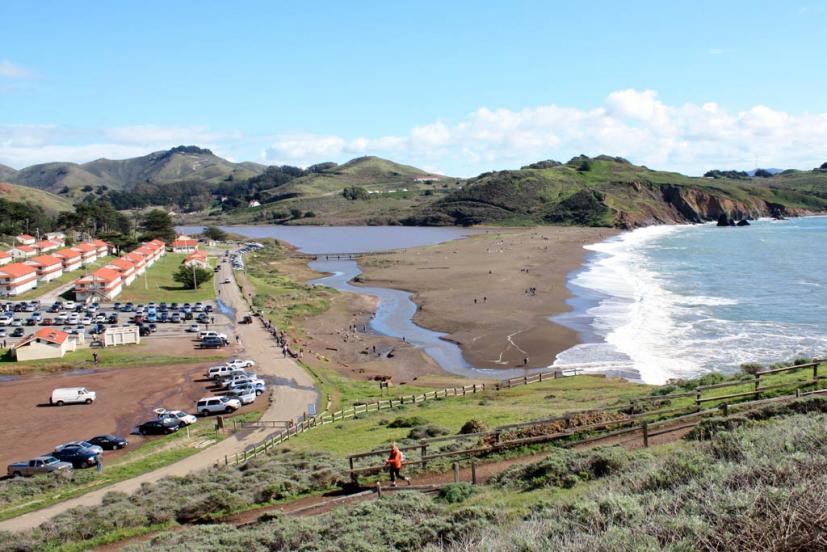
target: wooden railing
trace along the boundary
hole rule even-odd
[[[402,450],[418,450],[422,456],[427,456],[428,445],[443,440],[463,440],[499,432],[566,421],[587,414],[618,412],[624,410],[634,411],[642,403],[653,401],[669,401],[680,398],[694,397],[694,411],[699,412],[704,403],[728,401],[750,397],[757,401],[763,392],[785,388],[798,390],[827,380],[827,375],[819,375],[819,368],[826,360],[819,359],[809,363],[757,372],[751,380],[743,380],[696,387],[693,391],[632,398],[629,402],[603,409],[574,412],[562,416],[503,426],[492,432],[442,437],[426,440]],[[441,389],[419,394],[404,395],[357,405],[331,413],[323,412],[315,416],[305,416],[295,421],[259,421],[254,424],[244,423],[244,427],[276,427],[287,422],[287,427],[240,453],[225,457],[225,463],[241,464],[303,432],[335,422],[356,419],[361,415],[417,404],[425,401],[477,394],[486,391],[501,391],[563,377],[559,369],[517,377],[489,384],[480,383]],[[668,416],[691,409],[693,405],[689,406],[646,411],[635,414],[627,414],[624,418],[599,424],[608,427],[643,418]],[[812,368],[812,379],[760,386],[764,376]],[[707,391],[745,386],[752,385],[753,390],[723,395],[703,396]],[[353,460],[376,455],[372,452],[353,456]],[[571,432],[562,432],[559,437],[570,436]],[[636,426],[633,431],[640,430]]]

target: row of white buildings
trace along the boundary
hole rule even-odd
[[[130,285],[137,277],[141,275],[161,257],[165,254],[166,247],[164,242],[156,239],[145,243],[133,251],[86,275],[74,282],[74,291],[76,300],[84,302],[96,299],[101,300],[111,300],[118,296],[126,286]]]

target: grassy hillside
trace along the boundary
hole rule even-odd
[[[519,170],[485,173],[468,181],[464,188],[420,209],[406,222],[421,224],[473,224],[498,222],[557,223],[602,226],[632,227],[650,224],[715,220],[722,214],[738,219],[774,215],[793,215],[827,210],[827,171],[788,171],[769,178],[719,179],[690,177],[677,173],[658,171],[634,165],[623,159],[600,156],[592,159],[581,156],[563,164],[529,166]]]
[[[83,164],[59,162],[41,164],[28,167],[9,175],[8,179],[15,183],[45,190],[73,199],[79,199],[93,192],[100,193],[110,190],[128,190],[140,183],[172,184],[184,180],[196,181],[206,185],[215,184],[228,180],[243,180],[259,174],[263,167],[254,163],[236,164],[216,156],[209,150],[191,146],[181,146],[165,151],[155,152],[142,157],[120,160],[101,159]]]
[[[0,181],[0,198],[4,199],[11,202],[22,203],[28,203],[40,206],[46,211],[50,213],[56,213],[65,211],[69,211],[73,209],[72,203],[66,199],[45,191],[8,183]]]

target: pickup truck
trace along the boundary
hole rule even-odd
[[[8,467],[8,475],[14,477],[31,476],[43,473],[62,472],[71,471],[73,467],[70,462],[63,462],[52,456],[42,456],[30,460],[11,464]]]

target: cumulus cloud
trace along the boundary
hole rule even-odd
[[[18,79],[30,78],[34,76],[32,71],[19,65],[12,63],[9,59],[0,60],[0,77]]]
[[[88,161],[100,157],[129,157],[181,144],[195,144],[213,149],[217,154],[236,159],[254,159],[269,163],[305,166],[324,161],[341,162],[360,155],[380,155],[417,166],[438,167],[456,176],[471,176],[487,170],[511,168],[542,159],[565,160],[579,153],[621,155],[636,163],[698,175],[712,168],[749,169],[756,167],[811,168],[827,161],[827,113],[790,113],[759,104],[736,112],[713,101],[675,105],[662,101],[654,90],[627,89],[612,92],[598,105],[582,108],[551,104],[517,110],[481,107],[456,120],[424,121],[399,134],[355,137],[328,133],[297,132],[267,136],[248,136],[238,131],[222,131],[203,126],[175,126],[143,125],[103,129],[76,129],[52,126],[0,126],[0,162],[18,167],[37,162],[60,160]]]
[[[760,105],[741,111],[730,111],[713,102],[670,105],[662,101],[654,90],[627,89],[611,92],[600,105],[585,109],[549,104],[520,110],[479,108],[453,124],[442,120],[415,126],[405,134],[377,138],[363,137],[352,139],[331,135],[279,136],[265,157],[286,163],[303,164],[328,159],[339,161],[354,153],[390,154],[410,163],[441,166],[460,175],[472,175],[487,170],[510,167],[546,158],[566,159],[579,153],[620,155],[649,166],[699,174],[711,168],[752,168],[756,165],[763,166],[808,168],[827,159],[827,114],[792,114]]]

